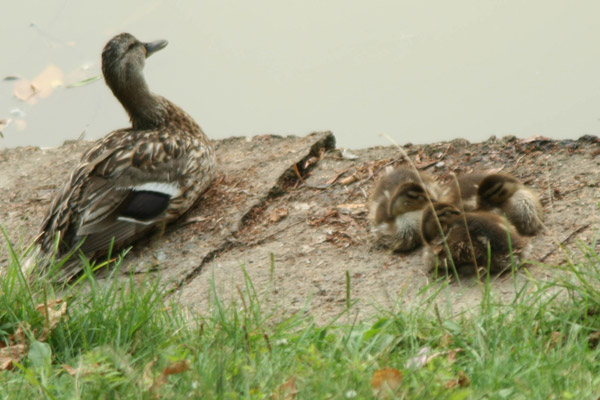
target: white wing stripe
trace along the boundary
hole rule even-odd
[[[156,222],[156,220],[144,221],[142,221],[132,218],[120,216],[120,217],[117,218],[118,221],[122,221],[127,222],[144,225],[148,225],[152,224]]]
[[[170,196],[171,197],[177,197],[182,193],[178,185],[174,183],[156,182],[149,182],[130,188],[137,191],[149,191],[162,193]]]

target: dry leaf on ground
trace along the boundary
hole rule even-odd
[[[466,387],[470,386],[470,380],[464,372],[465,371],[459,371],[458,376],[456,379],[452,379],[450,380],[445,383],[445,387],[448,389],[452,389],[458,386],[462,387]]]
[[[269,221],[275,223],[288,216],[288,210],[285,208],[280,208],[273,210],[268,217]]]
[[[74,376],[78,374],[79,372],[79,368],[74,368],[67,364],[62,364],[61,366],[70,376]]]
[[[5,347],[0,349],[0,371],[12,369],[13,362],[18,362],[26,356],[28,352],[29,348],[28,344],[21,343],[14,345]]]
[[[35,307],[45,318],[45,322],[43,330],[41,334],[38,339],[40,341],[46,340],[49,334],[58,324],[63,316],[67,311],[67,302],[62,299],[59,299],[48,302],[48,304],[40,304]],[[60,306],[57,309],[56,306]]]
[[[29,342],[25,333],[26,330],[30,331],[30,325],[27,323],[23,323],[18,326],[18,327],[16,331],[9,337],[9,343],[20,344],[25,343],[29,343]]]
[[[306,160],[304,164],[303,169],[306,169],[311,166],[317,163],[320,159],[316,157],[313,156]]]
[[[188,360],[183,360],[167,365],[158,377],[154,381],[148,390],[152,392],[159,390],[162,385],[164,385],[167,381],[168,376],[176,374],[182,373],[190,369],[190,364]],[[154,363],[154,361],[147,365],[144,372],[144,376],[147,378],[148,377],[147,372],[149,372],[151,367]]]
[[[547,342],[547,347],[548,349],[552,349],[558,345],[562,339],[563,335],[561,332],[556,331],[551,334],[550,338]]]
[[[291,400],[295,399],[298,392],[295,383],[295,376],[292,376],[290,379],[278,387],[275,392],[271,397],[272,400]]]
[[[426,365],[434,359],[440,356],[447,355],[450,362],[453,362],[458,352],[463,350],[460,348],[451,349],[446,351],[437,352],[429,354],[432,350],[428,347],[424,347],[419,350],[416,356],[410,359],[406,363],[406,367],[409,368],[414,367],[421,368]]]
[[[444,333],[440,339],[440,346],[446,348],[444,347],[449,347],[452,343],[452,337],[450,334],[446,333]]]
[[[358,180],[358,176],[355,174],[354,174],[339,180],[339,182],[343,185],[348,185]]]
[[[99,364],[85,365],[81,365],[80,363],[80,366],[76,368],[71,366],[67,364],[62,364],[61,366],[69,375],[73,377],[77,375],[81,376],[85,376],[90,374],[94,372],[95,369],[99,368]]]
[[[393,368],[386,368],[375,371],[371,381],[371,386],[375,397],[379,399],[386,398],[393,395],[399,388],[402,382],[403,376],[401,371]]]
[[[166,377],[167,376],[184,372],[190,369],[190,365],[188,361],[187,360],[184,360],[170,364],[166,366],[162,373],[162,375]]]
[[[366,213],[368,212],[367,205],[363,203],[345,203],[347,204],[342,204],[336,205],[336,207],[341,213],[348,214],[352,214],[354,215]]]

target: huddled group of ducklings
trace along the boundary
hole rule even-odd
[[[425,248],[424,258],[430,269],[448,270],[453,266],[457,269],[468,265],[483,268],[493,273],[499,273],[510,269],[512,264],[517,265],[526,255],[529,241],[524,237],[534,235],[543,229],[543,208],[536,193],[511,175],[502,173],[479,174],[475,173],[457,177],[441,188],[430,174],[405,167],[388,170],[377,183],[371,198],[371,216],[372,230],[379,244],[394,251],[408,252],[423,244]]]

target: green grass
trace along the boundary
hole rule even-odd
[[[403,380],[395,395],[399,398],[446,399],[482,398],[497,399],[583,399],[600,397],[600,257],[590,247],[581,246],[584,259],[567,261],[556,278],[548,282],[529,281],[509,303],[499,301],[492,284],[485,284],[483,301],[471,310],[454,315],[437,307],[439,281],[431,286],[409,307],[398,310],[381,310],[371,320],[351,325],[345,316],[327,324],[317,324],[308,312],[292,314],[267,307],[268,298],[261,298],[248,279],[236,305],[221,303],[217,297],[211,314],[199,314],[181,307],[173,296],[166,296],[159,281],[148,278],[115,279],[119,266],[106,281],[97,282],[90,266],[78,284],[59,289],[44,278],[28,284],[19,271],[19,258],[6,243],[9,260],[0,279],[0,343],[11,344],[16,340],[10,336],[21,329],[30,350],[11,370],[0,371],[0,399],[137,399],[170,398],[237,399],[286,398],[277,394],[281,385],[294,377],[296,394],[287,398],[316,399],[374,398],[370,380],[376,370],[388,367],[402,371]],[[68,311],[45,339],[39,337],[47,322],[36,306],[60,297],[68,302]],[[419,354],[442,353],[424,365],[414,361]],[[167,367],[183,366],[175,374],[162,374]],[[351,308],[356,301],[347,296],[346,305]]]

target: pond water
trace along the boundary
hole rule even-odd
[[[0,147],[27,145],[56,146],[68,139],[96,139],[114,129],[127,126],[128,118],[102,80],[68,88],[100,74],[100,53],[107,39],[126,30],[144,41],[168,39],[169,46],[148,60],[145,71],[150,88],[181,106],[193,116],[211,138],[269,133],[302,135],[317,130],[333,130],[341,147],[357,148],[389,144],[386,134],[398,143],[423,143],[462,137],[475,142],[493,135],[546,136],[553,138],[572,138],[600,132],[600,23],[600,2],[463,0],[317,1],[255,0],[251,2],[214,0],[204,1],[147,1],[125,0],[101,2],[47,0],[43,2],[15,1],[3,5],[3,19],[0,29],[1,59],[0,80],[0,120],[6,120]],[[39,90],[31,94],[31,81]]]

